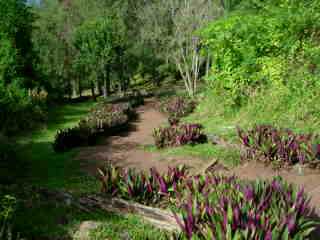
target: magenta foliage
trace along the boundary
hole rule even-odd
[[[229,178],[227,177],[205,176],[207,177],[193,177],[191,183],[189,178],[186,190],[178,201],[177,213],[175,213],[176,220],[182,231],[178,239],[192,239],[194,236],[197,239],[212,239],[212,235],[217,239],[228,239],[232,236],[236,239],[293,239],[299,236],[303,236],[307,237],[318,223],[313,221],[311,217],[312,211],[310,210],[309,201],[305,195],[303,189],[297,191],[293,186],[286,184],[281,178],[276,178],[271,182],[264,182],[259,180],[254,183],[243,182],[233,177]],[[304,228],[305,224],[309,224],[308,230]]]
[[[315,164],[320,163],[317,159],[320,154],[320,145],[316,143],[319,141],[318,136],[310,134],[299,134],[287,129],[280,129],[267,125],[257,125],[252,130],[246,131],[238,128],[238,134],[242,144],[246,148],[246,152],[242,157],[246,160],[255,159],[267,162],[276,162],[281,166],[290,166],[297,163],[314,165]]]
[[[196,102],[190,99],[183,97],[178,96],[180,97],[174,97],[170,99],[163,104],[162,109],[165,112],[169,115],[168,120],[171,126],[172,125],[177,125],[182,117],[184,117],[193,112],[196,106]]]
[[[169,147],[180,146],[188,144],[192,144],[203,143],[207,141],[207,136],[203,133],[202,129],[203,127],[199,124],[181,124],[183,125],[172,126],[161,128],[155,129],[153,135],[155,141],[155,145],[159,148]]]

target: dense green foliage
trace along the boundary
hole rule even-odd
[[[220,104],[215,111],[225,115],[236,110],[237,116],[246,118],[250,124],[257,122],[274,122],[278,124],[289,125],[295,127],[301,126],[302,122],[309,122],[308,126],[304,125],[303,128],[309,128],[314,129],[320,123],[317,119],[319,111],[317,101],[319,97],[319,68],[320,64],[319,53],[319,21],[320,17],[319,12],[320,5],[318,1],[248,1],[244,0],[224,17],[212,23],[202,31],[203,42],[208,48],[213,60],[213,64],[207,82],[209,87],[208,96],[203,106],[209,112],[211,111],[209,105]]]
[[[33,64],[36,57],[34,53],[31,41],[32,26],[33,16],[29,7],[25,6],[25,1],[21,0],[10,0],[8,1],[0,1],[0,86],[0,121],[1,123],[0,130],[8,133],[15,132],[22,129],[27,129],[33,126],[33,122],[37,120],[45,120],[45,116],[43,111],[38,104],[31,97],[26,90],[37,86],[35,70]]]

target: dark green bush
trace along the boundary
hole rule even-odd
[[[47,114],[45,110],[45,102],[41,102],[40,100],[35,100],[30,96],[28,96],[27,92],[19,87],[17,84],[11,84],[5,87],[1,83],[0,79],[0,120],[1,124],[0,127],[0,131],[6,132],[8,134],[13,134],[19,132],[17,131],[32,129],[40,123],[44,123],[47,119]]]
[[[72,128],[61,130],[57,132],[53,145],[54,151],[59,152],[66,151],[74,147],[91,145],[95,144],[98,136],[101,135],[111,135],[123,130],[124,128],[128,127],[128,124],[133,111],[128,103],[110,104],[99,103],[92,109],[87,117],[79,121],[78,125]]]

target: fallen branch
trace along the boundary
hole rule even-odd
[[[116,198],[109,198],[105,196],[99,195],[94,195],[86,196],[78,198],[73,197],[70,193],[66,192],[49,190],[47,189],[40,189],[39,191],[43,196],[52,200],[60,202],[70,206],[76,207],[82,211],[89,212],[99,209],[104,211],[118,214],[122,215],[133,214],[140,216],[144,220],[152,225],[157,228],[168,231],[179,231],[179,227],[172,213],[168,211],[161,209],[155,208],[132,202],[131,202]]]

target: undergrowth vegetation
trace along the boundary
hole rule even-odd
[[[209,118],[217,117],[222,120],[218,122],[223,125],[227,123],[232,125],[251,126],[257,123],[271,123],[282,127],[310,131],[318,131],[319,125],[319,92],[320,61],[319,57],[320,9],[319,1],[263,1],[243,0],[227,16],[217,20],[201,31],[203,43],[207,48],[206,52],[212,56],[213,63],[210,73],[207,78],[208,90],[204,99],[197,111],[202,116],[201,123],[206,123],[211,129]]]
[[[132,199],[141,203],[152,205],[158,205],[171,208],[182,231],[180,234],[175,234],[175,239],[306,239],[319,223],[312,218],[313,211],[310,207],[308,198],[305,194],[303,189],[298,189],[286,183],[280,178],[276,178],[269,182],[258,180],[254,182],[246,182],[233,177],[223,177],[210,174],[193,176],[188,173],[184,167],[170,168],[167,173],[161,174],[155,169],[151,169],[149,173],[139,173],[131,169],[125,170],[109,164],[100,172],[103,193],[128,199]]]

